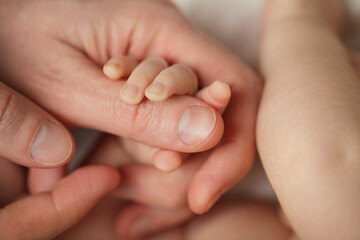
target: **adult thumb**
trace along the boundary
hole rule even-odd
[[[0,156],[1,156],[21,165],[29,167],[51,167],[65,164],[71,157],[74,151],[74,142],[71,135],[62,124],[39,107],[18,93],[8,87],[0,82]]]
[[[120,176],[117,170],[108,166],[90,166],[82,167],[63,179],[56,185],[52,191],[34,195],[27,197],[9,205],[0,212],[0,239],[16,240],[39,239],[52,239],[77,223],[91,210],[101,197],[113,190],[118,184],[120,180]]]

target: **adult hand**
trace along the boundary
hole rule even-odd
[[[117,203],[112,200],[106,201],[105,205],[106,213],[98,210],[90,217],[70,231],[70,233],[66,233],[65,238],[73,233],[81,234],[82,229],[86,228],[87,224],[95,224],[102,227],[106,233],[115,236],[115,232],[126,239],[133,238],[137,239],[157,233],[161,232],[170,228],[177,227],[194,217],[189,208],[186,200],[187,190],[190,183],[194,175],[211,153],[211,150],[203,153],[193,154],[189,154],[184,157],[184,161],[182,166],[174,172],[170,173],[163,173],[151,166],[151,158],[149,157],[152,149],[145,145],[113,136],[106,136],[100,143],[87,161],[92,164],[103,163],[119,168],[122,179],[120,186],[111,194],[118,199]],[[114,209],[110,209],[108,202],[113,202]],[[126,205],[118,200],[123,200],[128,201]],[[105,225],[111,225],[105,227],[103,222],[99,222],[98,219],[105,222]],[[51,172],[42,172],[48,176]],[[111,221],[107,218],[111,215]]]
[[[283,222],[277,206],[271,204],[259,202],[251,202],[231,196],[227,195],[225,201],[221,200],[215,207],[205,214],[197,217],[178,226],[173,227],[169,230],[158,233],[149,238],[142,236],[134,239],[154,239],[158,240],[163,239],[189,240],[194,239],[198,240],[205,239],[239,239],[240,237],[246,239],[272,239],[277,240],[298,239],[292,236],[291,230]],[[64,239],[69,240],[73,239],[104,238],[109,240],[124,239],[118,237],[113,227],[114,210],[119,210],[123,208],[124,204],[113,198],[108,196],[101,201],[87,217],[84,221],[80,222],[77,226],[62,234],[58,239]],[[167,218],[167,213],[158,208],[153,211],[148,211],[148,215],[155,213],[163,217]],[[142,226],[149,226],[147,220],[142,218]],[[134,231],[138,233],[140,229],[130,228],[129,232]],[[136,234],[129,234],[125,239],[129,239],[129,235],[135,238]],[[172,216],[176,216],[179,212],[174,211]],[[167,220],[172,221],[172,217]]]
[[[190,210],[187,203],[187,195],[188,187],[194,175],[201,165],[211,153],[210,151],[196,154],[189,154],[183,158],[183,165],[173,173],[163,173],[153,167],[151,163],[151,157],[152,148],[143,144],[133,141],[114,136],[106,135],[102,140],[86,161],[87,164],[105,164],[118,168],[122,179],[120,184],[112,194],[113,199],[105,202],[110,202],[113,208],[109,209],[109,203],[105,203],[106,212],[100,212],[100,210],[94,210],[96,216],[87,218],[79,225],[74,227],[70,232],[65,234],[65,236],[80,231],[88,225],[96,224],[104,229],[105,234],[117,235],[127,238],[137,238],[160,232],[172,227],[176,227],[187,221],[194,216]],[[53,169],[31,169],[29,181],[29,190],[33,193],[46,192],[53,188],[57,181],[53,181],[59,174],[59,172],[65,173],[61,168]],[[100,202],[100,206],[105,205]],[[123,203],[127,200],[127,204]]]
[[[61,123],[30,101],[5,85],[0,82],[0,133],[1,137],[0,142],[0,156],[21,165],[29,167],[55,167],[65,164],[72,156],[74,149],[74,143],[71,135]]]
[[[25,94],[66,123],[72,125],[94,128],[143,142],[151,146],[186,152],[202,151],[213,147],[219,140],[223,132],[223,126],[220,114],[210,109],[207,104],[191,97],[172,98],[165,102],[155,103],[144,101],[139,105],[129,106],[120,101],[118,94],[124,82],[107,81],[101,70],[101,65],[111,57],[128,54],[140,59],[150,56],[160,56],[171,62],[182,63],[194,69],[200,77],[200,86],[206,86],[219,79],[230,84],[232,91],[232,99],[224,116],[226,127],[223,141],[208,158],[190,183],[189,202],[193,211],[200,213],[207,211],[222,193],[227,190],[247,172],[251,165],[254,153],[254,131],[256,111],[260,92],[260,82],[251,70],[225,49],[192,28],[172,5],[166,1],[129,1],[125,0],[87,1],[4,1],[1,10],[0,49],[2,53],[0,60],[0,69],[7,77],[7,83]],[[204,115],[209,122],[209,128],[200,132],[193,130],[204,123],[196,119],[204,119]],[[191,113],[189,125],[182,124],[183,113]]]
[[[98,200],[112,190],[119,182],[119,175],[116,170],[107,166],[88,166],[75,171],[70,175],[60,181],[51,191],[26,197],[7,206],[0,210],[0,239],[12,239],[16,240],[29,239],[52,239],[80,221],[95,205]]]
[[[24,172],[9,161],[30,167],[51,167],[63,165],[70,159],[74,150],[74,144],[70,133],[53,117],[27,99],[0,82],[0,156],[0,174],[2,183],[11,184],[12,189],[1,187],[0,198],[1,207],[7,204],[24,192]],[[82,168],[61,181],[49,192],[27,197],[13,203],[0,210],[0,239],[51,239],[76,223],[90,210],[101,197],[113,189],[119,183],[119,174],[115,169],[105,166],[93,166]]]

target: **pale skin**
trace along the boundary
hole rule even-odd
[[[258,118],[257,137],[259,152],[268,175],[290,224],[301,239],[360,239],[360,179],[359,175],[360,111],[360,79],[352,64],[348,53],[338,37],[343,19],[340,1],[308,1],[304,0],[290,1],[274,0],[269,7],[269,13],[265,21],[260,59],[261,67],[266,82]]]
[[[213,154],[205,155],[208,159],[192,180],[190,206],[197,212],[207,211],[222,193],[218,189],[230,188],[250,167],[255,147],[254,134],[256,113],[261,87],[259,79],[249,68],[225,48],[193,29],[169,1],[116,0],[86,1],[1,0],[0,15],[0,70],[3,82],[0,86],[1,91],[0,108],[2,113],[6,112],[6,121],[1,121],[0,130],[2,137],[0,141],[0,156],[24,166],[35,168],[60,167],[70,160],[75,147],[68,131],[55,117],[67,126],[88,127],[133,139],[152,146],[184,152],[204,151],[218,144]],[[24,202],[18,201],[0,211],[0,222],[12,226],[18,224],[19,228],[7,228],[1,237],[6,239],[51,238],[73,225],[89,211],[96,201],[119,183],[119,172],[107,167],[90,167],[74,172],[61,182],[52,182],[51,192],[31,196]],[[128,53],[140,60],[150,56],[161,56],[169,61],[184,64],[195,70],[199,78],[199,85],[203,88],[219,79],[231,86],[233,97],[224,116],[225,121],[235,126],[225,135],[223,143],[217,144],[224,134],[223,119],[218,111],[205,102],[190,96],[172,97],[165,101],[158,102],[144,101],[137,105],[128,105],[119,98],[120,81],[107,81],[100,68],[108,58]],[[181,140],[178,130],[184,111],[211,114],[212,128],[193,136],[187,132]],[[51,131],[38,131],[47,122],[47,129],[56,130],[51,139],[57,143],[47,147],[43,146],[32,153],[31,146],[38,132],[43,136]],[[224,172],[217,171],[225,155],[231,164],[224,165]],[[21,223],[16,216],[23,216],[24,208],[28,213]],[[69,204],[68,195],[78,196],[73,203]],[[67,211],[57,212],[53,203]],[[238,164],[237,158],[230,156],[242,156],[242,164]],[[51,195],[61,193],[54,203]],[[39,210],[30,206],[37,204],[40,198]],[[186,194],[181,196],[181,201],[186,201]],[[41,228],[34,228],[32,224],[40,224]],[[63,194],[68,189],[72,194]],[[222,65],[218,63],[217,59],[222,59]],[[186,49],[190,54],[183,54]]]
[[[110,80],[126,81],[126,84],[121,88],[119,97],[129,104],[139,104],[145,97],[151,101],[164,101],[173,95],[194,95],[215,108],[219,113],[223,113],[230,100],[231,94],[230,88],[225,82],[216,81],[208,86],[198,91],[198,80],[195,72],[185,65],[181,64],[176,64],[169,66],[165,59],[158,57],[150,57],[145,59],[139,63],[134,57],[129,56],[113,57],[106,62],[103,68],[104,73]],[[141,159],[140,162],[147,164],[152,164],[161,171],[166,172],[172,172],[179,168],[183,158],[181,153],[164,149],[160,149],[132,141],[123,139],[122,143],[129,152],[133,152],[134,158]],[[31,169],[29,175],[29,189],[34,193],[46,191],[50,189],[66,174],[63,168],[49,170],[35,169]],[[155,93],[148,90],[157,85],[161,85],[162,92]],[[125,92],[128,87],[137,89],[135,94]]]
[[[198,91],[198,80],[195,72],[185,65],[181,64],[175,64],[170,67],[165,59],[158,57],[150,57],[145,59],[139,63],[134,57],[129,56],[113,57],[106,62],[103,68],[103,72],[109,79],[119,81],[126,81],[126,84],[121,88],[119,96],[125,102],[129,104],[139,104],[145,97],[151,101],[164,101],[173,95],[194,95],[216,109],[219,113],[223,113],[230,100],[231,94],[230,88],[225,82],[216,81],[204,88]],[[152,164],[158,169],[164,172],[173,172],[181,165],[182,159],[182,153],[153,147],[132,141],[128,140],[123,140],[123,144],[130,152],[134,152],[135,158],[142,159],[141,163]],[[32,193],[46,191],[52,188],[65,174],[64,168],[59,168],[51,170],[31,169],[29,176],[29,187]],[[148,90],[157,85],[161,85],[162,92],[152,92]],[[136,93],[125,93],[128,88],[132,89],[136,88]]]
[[[198,80],[194,70],[183,64],[174,64],[170,66],[165,59],[158,57],[150,57],[145,59],[139,63],[134,57],[128,56],[115,57],[107,61],[103,68],[104,73],[110,80],[118,80],[127,78],[126,83],[120,91],[120,98],[125,102],[129,104],[139,104],[145,97],[151,101],[164,101],[173,95],[194,95],[198,98],[208,103],[222,114],[230,100],[231,94],[230,87],[225,83],[220,81],[216,81],[204,88],[198,91]],[[181,154],[178,152],[155,148],[138,143],[137,154],[141,154],[141,158],[151,158],[155,167],[164,172],[171,172],[176,170],[181,164]]]
[[[1,48],[0,67],[5,83],[24,94],[53,114],[68,126],[77,126],[91,128],[134,140],[153,147],[188,153],[203,151],[217,146],[193,178],[189,188],[189,206],[197,213],[206,212],[219,197],[245,174],[250,168],[255,151],[255,121],[261,88],[261,82],[256,74],[227,49],[193,28],[169,1],[143,0],[67,1],[21,1],[2,0],[0,11],[1,23],[5,24],[0,29]],[[160,56],[168,61],[186,65],[196,72],[199,80],[199,86],[203,88],[218,80],[226,82],[231,88],[232,96],[226,112],[223,116],[208,104],[195,97],[187,96],[175,96],[160,102],[144,101],[136,105],[126,104],[119,96],[119,91],[125,83],[120,81],[106,81],[101,68],[109,58],[130,54],[140,60],[152,56]],[[183,113],[197,117],[199,112],[208,122],[208,127],[198,132],[185,130],[182,120]],[[203,126],[203,121],[187,122]],[[231,127],[224,129],[224,121]],[[221,165],[223,172],[217,171]],[[237,160],[241,155],[241,163]],[[20,65],[23,71],[18,71]]]
[[[220,113],[224,112],[231,96],[231,91],[229,86],[225,82],[217,81],[198,91],[198,80],[195,72],[188,67],[182,64],[176,64],[169,66],[165,59],[158,57],[150,57],[145,59],[139,63],[134,57],[128,56],[122,56],[113,58],[107,61],[103,68],[103,72],[109,79],[119,81],[127,81],[120,91],[120,97],[129,104],[138,104],[146,98],[151,101],[164,101],[173,95],[182,95],[186,94],[193,95],[207,103]],[[131,157],[146,165],[152,164],[158,169],[164,172],[170,173],[180,167],[183,157],[181,153],[163,149],[156,148],[133,141],[124,139],[119,139],[122,145],[131,155]],[[62,168],[52,169],[38,169],[32,168],[29,173],[29,188],[32,193],[44,192],[52,189],[56,184],[59,179],[66,175],[66,171]],[[162,84],[162,92],[156,93],[147,91],[157,84]],[[129,85],[134,86],[137,90],[135,95],[123,93]]]
[[[258,131],[260,135],[258,141],[264,164],[291,224],[301,239],[336,239],[359,239],[358,231],[351,226],[358,226],[358,202],[352,200],[358,197],[356,188],[359,180],[357,177],[358,161],[351,156],[359,149],[353,146],[358,140],[356,124],[358,120],[357,115],[358,109],[350,103],[358,103],[358,77],[351,65],[341,43],[336,38],[332,29],[320,23],[316,19],[305,17],[306,21],[301,20],[304,15],[300,14],[299,22],[306,25],[288,28],[292,30],[306,31],[310,29],[317,28],[310,34],[321,34],[304,41],[304,37],[309,36],[308,32],[294,36],[288,44],[297,47],[298,51],[294,52],[294,48],[282,49],[275,53],[287,53],[272,59],[276,55],[267,53],[266,49],[278,46],[281,41],[281,47],[288,46],[277,37],[279,33],[271,34],[275,29],[281,33],[281,29],[272,28],[276,25],[269,24],[265,31],[270,31],[263,42],[267,44],[261,58],[267,84],[260,114]],[[332,152],[317,152],[319,148],[300,144],[300,149],[295,149],[294,160],[289,165],[287,153],[284,149],[291,149],[296,146],[292,144],[291,137],[295,134],[314,133],[313,129],[324,129],[324,131],[315,131],[315,140],[319,138],[325,141],[325,147],[331,145],[326,149]],[[333,94],[330,99],[320,98],[323,102],[313,101],[305,106],[301,104],[293,104],[294,97],[298,96],[297,91],[306,98],[302,97],[300,102],[307,98],[312,99],[312,91],[303,91],[303,81],[312,79],[324,89]],[[314,72],[312,71],[300,74],[299,71],[294,71],[292,75],[287,75],[286,79],[291,78],[300,87],[292,87],[280,92],[276,90],[285,78],[282,74],[288,74],[290,69],[302,66],[302,55],[305,51],[310,57],[305,64],[308,65],[308,60],[315,64]],[[328,135],[328,130],[339,126],[331,126],[336,121],[329,121],[329,117],[334,119],[334,114],[345,122],[345,129],[351,127],[351,130],[344,135],[336,136],[336,145],[327,140],[335,138]],[[282,118],[284,105],[289,104],[289,110],[294,108],[298,111],[311,110],[299,123],[297,114],[295,118]],[[310,223],[312,227],[307,226],[314,216],[320,216],[318,212],[329,208],[329,202],[333,207],[330,215]],[[316,201],[306,204],[290,197],[305,195]],[[321,108],[334,100],[346,101],[337,108]],[[327,49],[319,54],[319,46],[324,46],[324,42],[314,46],[312,40],[318,41],[326,39]],[[338,152],[340,147],[340,152],[352,153],[344,157],[333,159],[333,151]],[[352,224],[344,225],[338,221],[335,226],[331,220],[346,219]],[[300,143],[309,144],[309,137],[300,138]],[[281,149],[267,147],[269,143],[277,143],[275,146],[281,145]],[[338,90],[340,85],[345,86],[346,94],[341,94]],[[319,106],[326,122],[316,114],[318,110]],[[321,191],[313,191],[309,186],[320,186]],[[345,209],[336,205],[336,203],[344,203],[349,208]],[[301,156],[305,160],[309,159],[313,161],[297,161],[297,156]],[[330,80],[330,84],[326,84],[318,79]],[[331,75],[327,74],[329,69],[336,69]],[[293,182],[287,181],[294,176],[298,179]],[[342,78],[341,84],[331,84]],[[314,112],[319,122],[308,116],[314,116]],[[336,198],[324,198],[323,194]],[[183,239],[182,233],[176,235]],[[346,144],[337,144],[343,140]],[[161,219],[155,214],[154,218]],[[308,85],[314,84],[311,80]],[[301,216],[295,213],[302,212]],[[293,130],[288,132],[288,127]],[[315,141],[315,146],[320,143]],[[328,54],[332,56],[324,58]],[[267,57],[272,61],[266,61]],[[220,230],[218,234],[224,234]],[[310,178],[311,183],[306,181]],[[285,26],[289,26],[287,21]],[[267,68],[270,64],[272,68]],[[352,106],[350,111],[348,106]],[[346,158],[350,156],[350,161]],[[337,232],[327,232],[333,230]],[[288,148],[287,144],[291,144]],[[256,227],[260,227],[255,223]]]
[[[127,84],[136,84],[138,88],[144,90],[137,93],[143,97],[138,101],[143,101],[145,96],[152,101],[153,95],[148,96],[145,91],[160,80],[164,86],[164,92],[172,94],[161,94],[161,96],[156,96],[156,101],[166,101],[171,95],[193,94],[200,99],[212,106],[221,113],[223,113],[230,99],[231,93],[229,86],[225,83],[218,81],[214,82],[209,86],[197,91],[197,79],[195,74],[189,67],[179,64],[175,64],[170,67],[164,59],[157,57],[150,57],[137,64],[137,62],[133,57],[123,56],[111,59],[103,66],[104,73],[110,80],[125,81],[127,82],[120,91],[120,96],[124,87],[125,89]],[[101,163],[105,163],[116,167],[123,164],[136,160],[146,165],[152,164],[160,170],[164,172],[173,172],[179,167],[182,157],[180,153],[151,147],[143,144],[119,138],[121,142],[119,150],[123,151],[121,162],[114,163],[106,157],[101,156]],[[64,176],[65,172],[59,174],[60,169],[49,170],[31,169],[29,177],[29,188],[33,194],[51,190],[56,184],[58,179]],[[175,205],[173,210],[167,209],[151,210],[155,215],[160,214],[166,219],[174,215],[178,216],[173,221],[169,221],[164,225],[160,221],[160,226],[164,227],[175,225],[179,222],[179,217],[183,220],[189,219],[192,215],[189,209],[182,205],[184,203],[182,199],[179,207]],[[181,170],[182,174],[185,170],[190,177],[193,170],[187,171],[189,163],[198,165],[203,162],[203,158],[196,157],[190,160],[186,157],[187,163]],[[132,214],[142,209],[136,205],[126,207],[125,212],[128,220],[135,220],[136,216]],[[126,237],[132,237],[128,228],[128,223],[117,222],[117,225],[126,231]],[[152,177],[144,171],[142,176],[131,176],[140,179],[146,176]],[[157,202],[150,203],[155,206],[163,206],[164,202],[161,201]],[[121,198],[121,192],[119,188],[113,195]],[[107,146],[101,146],[99,152],[106,152]],[[127,174],[120,173],[123,179],[128,179]],[[107,157],[114,158],[114,152]],[[93,158],[97,158],[98,153],[94,153]],[[117,203],[112,207],[116,208]],[[156,180],[156,175],[152,181]],[[133,215],[129,219],[129,214]],[[197,171],[198,167],[193,169]],[[123,145],[124,149],[120,149]],[[136,231],[135,234],[140,235]],[[146,210],[146,207],[141,208]],[[176,84],[178,87],[174,88]]]
[[[360,80],[359,75],[355,70],[360,64],[355,56],[352,61],[338,37],[338,31],[341,25],[341,9],[335,0],[330,6],[328,1],[287,1],[275,0],[270,3],[264,22],[262,46],[260,58],[261,67],[266,83],[259,115],[257,132],[259,151],[269,178],[278,196],[284,211],[284,215],[274,208],[241,203],[230,205],[231,211],[215,209],[218,220],[212,220],[212,216],[205,215],[192,227],[191,223],[180,229],[165,233],[163,239],[220,239],[230,232],[228,239],[237,239],[241,236],[250,236],[246,239],[285,239],[359,239],[360,211],[359,200],[360,196],[359,187],[359,127],[360,113],[359,104]],[[122,212],[118,217],[118,232],[125,236],[136,236],[162,229],[170,219],[175,220],[176,214],[167,216],[162,212],[139,206],[134,210]],[[138,235],[121,226],[135,224],[134,217],[142,214],[153,221],[154,225],[145,229]],[[127,183],[139,189],[146,189],[149,185],[149,180],[158,177],[162,183],[166,180],[153,172],[150,176],[145,175],[141,182],[135,179],[126,179]],[[180,183],[176,180],[167,186],[150,183],[151,186],[161,192],[163,188],[172,189]],[[146,193],[134,191],[132,199],[141,203]],[[126,167],[132,169],[131,174],[140,174],[147,171],[134,167]],[[242,206],[249,211],[240,210]],[[259,217],[253,222],[248,220]],[[179,223],[185,218],[180,216]],[[240,227],[251,224],[244,229]],[[264,231],[269,226],[269,232]],[[158,235],[155,239],[162,239]]]

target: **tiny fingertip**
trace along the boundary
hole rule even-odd
[[[141,102],[142,98],[139,98],[139,88],[137,85],[133,84],[126,84],[120,91],[120,96],[121,100],[128,104],[138,104]]]
[[[181,163],[181,161],[168,160],[160,159],[154,159],[153,162],[154,167],[161,171],[165,173],[170,173],[175,171],[180,167]]]
[[[226,83],[218,80],[211,84],[209,88],[209,92],[210,96],[216,99],[229,99],[231,96],[231,91],[230,86]]]
[[[145,95],[149,100],[154,101],[162,101],[167,99],[167,97],[165,93],[165,85],[161,83],[156,82],[152,84],[145,90]]]
[[[123,73],[120,66],[118,64],[109,62],[105,64],[103,68],[103,72],[108,78],[112,80],[116,80],[121,78]]]
[[[154,167],[161,171],[166,173],[170,173],[176,171],[181,165],[181,157],[179,157],[176,153],[176,155],[171,152],[165,151],[160,150],[154,154],[152,160]]]

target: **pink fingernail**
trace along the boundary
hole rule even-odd
[[[207,138],[213,130],[215,126],[216,120],[216,116],[214,111],[212,108],[200,106],[192,106],[185,110],[180,119],[178,127],[178,136],[182,142],[188,145],[194,145],[199,144]]]
[[[137,97],[139,90],[138,86],[134,84],[128,84],[130,85],[126,85],[124,90],[122,92],[122,96],[127,97],[133,99]]]
[[[71,137],[67,131],[62,127],[57,124],[50,121],[45,121],[40,128],[35,136],[31,146],[29,152],[33,159],[43,165],[57,165],[63,162],[68,158],[72,151],[72,142]]]
[[[165,89],[165,85],[161,83],[156,82],[154,83],[149,87],[148,92],[155,95],[161,95]]]

